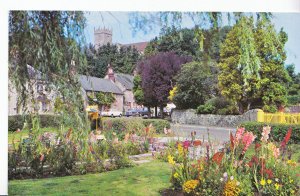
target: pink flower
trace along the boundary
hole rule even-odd
[[[183,146],[186,150],[190,145],[191,144],[190,141],[187,140],[183,142]]]
[[[267,142],[268,138],[269,140],[269,136],[271,129],[271,127],[269,126],[265,126],[264,128],[263,126],[262,138],[261,136],[261,141],[266,142]]]
[[[246,128],[242,127],[238,129],[237,130],[235,136],[235,143],[238,143],[239,141],[239,139],[240,141],[245,130],[245,129]]]
[[[242,142],[244,145],[244,146],[243,152],[247,152],[246,151],[251,144],[255,139],[256,137],[252,132],[248,132],[246,131],[243,136],[242,138]]]

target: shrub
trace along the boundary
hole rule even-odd
[[[216,113],[214,111],[217,109],[211,104],[207,103],[205,105],[201,105],[198,107],[196,112],[199,114],[212,114]]]
[[[113,131],[118,135],[119,139],[124,139],[125,134],[128,133],[135,133],[139,135],[145,128],[151,124],[155,129],[157,134],[158,133],[162,133],[164,132],[164,128],[170,128],[170,124],[168,121],[161,119],[151,119],[131,118],[127,118],[109,119],[107,118],[102,120],[103,125],[103,129],[105,132],[109,131]]]
[[[143,121],[142,121],[145,126],[149,126],[151,123],[154,128],[155,128],[156,132],[156,133],[161,134],[159,133],[164,133],[164,128],[170,129],[168,128],[170,128],[170,124],[167,120],[159,119],[143,119]]]
[[[240,125],[246,128],[245,129],[254,133],[258,137],[255,139],[259,139],[261,138],[262,128],[267,125],[271,126],[271,131],[270,135],[273,140],[277,142],[281,142],[285,136],[289,128],[292,128],[292,134],[290,140],[291,143],[300,143],[300,125],[290,125],[280,124],[270,123],[250,122],[244,122]]]
[[[24,127],[24,123],[27,122],[27,127],[25,128],[32,128],[32,124],[31,119],[29,115],[15,115],[13,116],[9,116],[8,119],[8,130],[11,131],[16,131],[17,129],[21,129]],[[59,127],[60,124],[58,119],[56,115],[42,114],[44,115],[39,115],[40,122],[40,126],[41,128],[46,127]]]
[[[288,104],[289,105],[296,105],[300,103],[300,95],[289,95],[291,96],[287,96]]]
[[[228,115],[233,115],[238,114],[238,112],[235,106],[231,104],[225,98],[221,97],[215,97],[206,101],[204,105],[199,105],[196,112],[199,114],[209,114]]]

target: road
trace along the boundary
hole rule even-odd
[[[229,141],[230,137],[230,131],[232,131],[234,135],[235,132],[235,128],[214,127],[208,127],[196,125],[171,124],[171,129],[175,134],[176,136],[183,137],[187,137],[185,138],[191,137],[191,133],[192,131],[196,131],[196,138],[201,139],[203,139],[203,136],[206,141],[208,138],[208,134],[209,132],[210,139],[215,140],[222,142],[225,141]]]

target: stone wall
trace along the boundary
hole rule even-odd
[[[242,115],[225,115],[203,114],[196,114],[195,110],[191,109],[187,110],[173,110],[171,116],[172,123],[188,124],[206,126],[228,127],[234,127],[238,126],[241,122],[248,121],[256,121],[257,119],[257,109],[248,111]]]

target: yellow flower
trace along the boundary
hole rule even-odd
[[[293,190],[291,190],[291,193],[294,194],[296,192]]]
[[[168,161],[171,165],[175,165],[175,161],[174,161],[172,156],[170,155],[168,155]]]
[[[280,186],[278,183],[275,183],[275,189],[278,190]]]
[[[223,195],[230,196],[235,196],[239,195],[240,190],[238,186],[238,182],[235,180],[228,180],[225,185],[223,192]]]
[[[178,146],[178,152],[180,156],[182,156],[184,152],[184,149],[181,143],[179,143]]]
[[[193,191],[197,186],[199,183],[199,181],[197,180],[189,180],[187,181],[183,184],[183,188],[184,192],[189,193]]]
[[[272,180],[268,179],[267,182],[269,184],[273,183],[272,182]]]
[[[175,179],[179,178],[179,174],[177,172],[173,175],[175,177],[173,178],[177,178]]]
[[[288,160],[287,163],[288,165],[292,166],[296,166],[296,162],[292,160]]]
[[[292,179],[288,182],[293,183],[293,179]]]
[[[263,178],[260,182],[260,183],[263,187],[266,183],[266,182]]]

